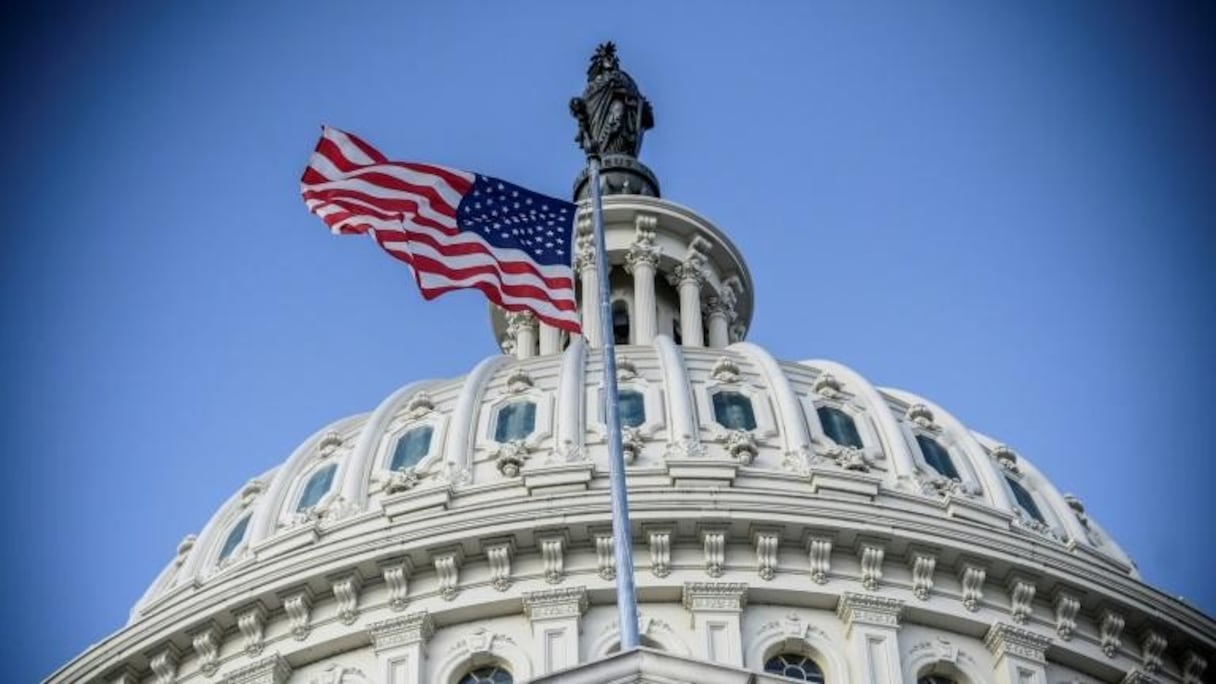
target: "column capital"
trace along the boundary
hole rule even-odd
[[[716,296],[711,296],[706,301],[704,305],[704,312],[707,318],[718,316],[722,316],[728,321],[732,320],[736,317],[734,302],[727,298]]]
[[[712,582],[686,582],[683,587],[683,604],[686,609],[693,612],[703,611],[716,612],[741,612],[746,605],[747,601],[748,585],[744,583]]]
[[[705,256],[691,251],[689,256],[683,261],[676,265],[668,276],[668,282],[677,287],[689,283],[699,286],[705,281],[704,269],[705,263]]]
[[[525,614],[530,621],[534,621],[557,618],[577,618],[585,613],[589,605],[588,593],[585,586],[573,587],[527,592],[523,596],[523,605]]]
[[[1051,638],[1040,635],[1027,629],[1010,624],[998,622],[992,625],[985,636],[984,642],[997,660],[1007,655],[1011,655],[1041,664],[1046,664],[1045,652],[1052,642]]]
[[[863,594],[845,591],[841,596],[837,605],[837,615],[844,623],[847,630],[851,630],[853,626],[859,624],[898,629],[904,604],[902,600],[871,594]]]
[[[372,640],[373,650],[377,653],[398,647],[428,642],[434,632],[434,623],[428,612],[420,611],[402,616],[372,623],[367,630]]]
[[[284,684],[291,675],[291,667],[283,657],[276,653],[253,663],[237,669],[227,674],[222,680],[223,684]]]
[[[657,266],[661,254],[661,250],[656,243],[657,238],[653,230],[646,230],[639,226],[635,240],[630,246],[625,256],[625,267],[628,272],[632,273],[637,266],[647,265],[653,268]]]
[[[574,271],[581,273],[587,271],[594,272],[596,267],[596,258],[595,239],[593,233],[584,233],[580,232],[575,239],[574,252]]]
[[[538,327],[538,322],[535,315],[529,311],[508,311],[505,316],[508,326],[507,330],[509,334],[516,335],[519,330],[526,328],[534,330]]]

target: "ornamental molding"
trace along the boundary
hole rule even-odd
[[[990,455],[1003,470],[1015,474],[1019,474],[1020,470],[1018,464],[1019,459],[1016,452],[1006,445],[1000,444],[993,448]]]
[[[615,580],[616,574],[616,566],[614,538],[611,531],[597,531],[592,534],[597,560],[597,573],[600,578],[609,581]]]
[[[713,379],[724,384],[732,384],[739,383],[742,378],[741,372],[734,360],[726,356],[721,356],[716,360],[711,369],[710,374]]]
[[[898,599],[877,595],[846,592],[841,595],[837,605],[836,615],[843,621],[847,630],[851,630],[855,624],[878,626],[899,629],[904,602]]]
[[[714,582],[684,582],[682,601],[684,608],[692,612],[728,612],[741,613],[747,602],[748,585],[744,583]]]
[[[1133,668],[1132,670],[1128,671],[1123,678],[1119,680],[1120,684],[1158,684],[1159,680],[1147,673],[1137,668]]]
[[[315,598],[311,589],[307,585],[279,594],[290,625],[290,632],[295,640],[301,641],[307,638],[311,630],[311,612]]]
[[[481,654],[501,654],[509,646],[517,646],[515,640],[507,635],[489,631],[484,628],[477,628],[464,636],[448,649],[448,655],[463,653],[474,656]]]
[[[434,402],[430,394],[424,391],[418,391],[412,395],[405,408],[405,416],[407,419],[414,420],[424,417],[434,411],[435,407]]]
[[[987,569],[980,565],[969,562],[960,564],[959,577],[962,587],[962,602],[967,611],[977,612],[983,599],[983,588],[986,578]]]
[[[1077,626],[1076,619],[1081,606],[1079,598],[1063,590],[1056,592],[1054,604],[1054,609],[1057,635],[1065,641],[1070,640],[1075,632]]]
[[[830,570],[830,562],[833,542],[830,538],[822,537],[808,537],[806,544],[809,557],[809,570],[812,581],[821,585],[828,581]]]
[[[671,527],[644,527],[644,532],[647,536],[651,560],[651,572],[657,577],[662,578],[668,576],[671,571],[671,538],[673,531]]]
[[[580,618],[590,606],[586,586],[571,587],[529,592],[525,592],[522,597],[525,615],[531,621],[555,619]]]
[[[457,546],[433,552],[432,561],[437,576],[439,596],[446,601],[451,601],[455,599],[458,593],[459,572],[464,560],[464,556],[461,547]]]
[[[320,458],[324,459],[333,456],[343,444],[343,437],[337,432],[332,430],[325,433],[318,442],[317,452]]]
[[[923,403],[916,403],[908,407],[905,413],[905,418],[909,421],[928,431],[938,432],[941,428],[935,422],[935,417],[932,411]]]
[[[370,680],[360,668],[345,666],[338,663],[329,663],[321,674],[310,679],[308,684],[370,684]]]
[[[812,385],[812,392],[826,398],[833,399],[840,399],[843,395],[843,385],[835,376],[827,372],[822,372],[814,381]]]
[[[1006,623],[995,623],[990,628],[984,638],[984,642],[997,661],[1008,654],[1042,664],[1046,664],[1045,651],[1052,643],[1051,638],[1040,635],[1027,629]]]
[[[242,651],[249,657],[260,655],[264,646],[264,630],[268,612],[264,604],[258,601],[237,609],[235,613],[238,628],[243,637]]]
[[[1185,656],[1182,666],[1184,684],[1201,684],[1203,674],[1207,667],[1208,663],[1206,659],[1193,651],[1188,651]]]
[[[766,637],[772,635],[782,638],[798,639],[808,641],[815,637],[831,644],[831,639],[827,632],[812,623],[802,620],[797,614],[791,613],[779,620],[773,620],[766,622],[759,627],[756,633],[757,637]]]
[[[184,564],[193,550],[197,543],[197,536],[193,534],[188,534],[180,541],[176,549],[176,555],[174,561],[174,566],[179,567]]]
[[[727,450],[731,457],[737,460],[743,465],[751,465],[758,454],[758,447],[756,438],[750,431],[742,430],[729,430],[725,435],[724,442]]]
[[[1160,671],[1162,663],[1162,656],[1167,644],[1166,638],[1157,631],[1150,629],[1145,631],[1141,643],[1141,653],[1143,666],[1146,671],[1154,674]]]
[[[368,628],[368,632],[371,638],[374,652],[378,654],[388,650],[421,643],[429,641],[434,632],[434,623],[428,612],[421,611],[393,618],[372,623]]]
[[[588,228],[586,232],[580,231],[576,237],[574,247],[574,270],[581,275],[596,275],[596,257],[595,238],[590,229],[590,221],[587,221]],[[580,228],[582,223],[580,220]]]
[[[537,542],[541,554],[544,578],[548,584],[560,584],[565,579],[564,564],[565,549],[568,544],[565,532],[555,532],[551,530],[544,533],[538,533]]]
[[[775,578],[778,568],[778,552],[781,534],[778,529],[755,529],[752,533],[752,540],[756,550],[757,566],[757,573],[762,580],[769,581]]]
[[[624,356],[618,356],[616,365],[618,381],[626,382],[631,381],[637,378],[639,374],[636,366],[632,360]]]
[[[937,558],[933,553],[922,551],[912,551],[908,557],[908,564],[912,575],[913,593],[916,598],[922,601],[929,600],[934,584],[933,576],[936,566]]]
[[[408,582],[413,570],[413,563],[409,557],[405,556],[398,559],[389,560],[380,564],[381,572],[388,594],[388,604],[391,611],[398,612],[404,610],[408,604]]]
[[[415,467],[410,467],[403,470],[386,470],[381,472],[378,479],[382,482],[381,487],[384,494],[391,495],[409,491],[419,484],[420,478]]]
[[[699,530],[702,542],[706,574],[714,578],[721,577],[725,572],[725,555],[727,530],[712,527]]]
[[[868,591],[876,591],[883,576],[882,567],[885,551],[881,544],[863,542],[858,545],[857,553],[861,568],[861,584]]]
[[[636,220],[637,227],[635,240],[630,245],[625,255],[625,269],[632,274],[640,266],[648,266],[652,269],[656,268],[662,253],[661,249],[657,244],[657,235],[653,228],[657,223],[657,219],[652,222],[648,222],[649,226],[644,225],[644,215],[639,214]],[[655,217],[645,217],[653,219]]]
[[[728,322],[736,319],[735,303],[733,297],[715,296],[708,297],[703,307],[703,314],[707,320],[714,317],[720,317]]]
[[[506,382],[506,392],[510,395],[524,394],[535,387],[535,382],[530,373],[522,367],[515,367],[508,376]]]
[[[261,493],[265,491],[266,485],[260,480],[255,478],[248,481],[241,490],[239,497],[241,507],[246,508],[254,502]]]
[[[361,574],[357,569],[350,572],[334,575],[327,578],[331,584],[331,589],[338,606],[338,616],[341,623],[348,625],[353,624],[357,619],[359,614],[358,603],[359,594],[363,583]]]
[[[926,660],[933,662],[956,663],[962,658],[971,661],[970,657],[960,651],[957,645],[943,637],[938,637],[932,641],[926,640],[913,645],[909,650],[909,654],[913,656],[924,654]]]
[[[626,426],[622,428],[622,455],[627,466],[635,463],[637,458],[641,453],[643,446],[643,439],[642,434],[639,428]]]
[[[824,457],[832,464],[842,469],[859,472],[870,472],[871,466],[870,460],[863,450],[851,446],[832,444],[823,449]]]
[[[153,675],[152,683],[157,684],[173,684],[177,674],[178,664],[181,658],[181,651],[172,643],[168,643],[149,654],[149,662]]]
[[[705,455],[705,447],[688,435],[684,435],[675,441],[668,442],[664,451],[664,458],[670,460],[690,459],[703,458]]]
[[[530,448],[525,440],[521,439],[500,443],[495,453],[495,466],[504,477],[511,478],[518,477],[530,454]]]
[[[291,675],[291,667],[283,657],[276,653],[254,663],[233,670],[224,677],[223,684],[284,684]]]
[[[1006,585],[1010,598],[1010,615],[1012,620],[1019,625],[1025,625],[1032,611],[1033,601],[1037,588],[1033,581],[1028,577],[1014,574],[1009,578]]]
[[[223,639],[223,631],[215,621],[209,621],[202,626],[190,631],[192,647],[198,659],[199,670],[207,677],[211,677],[220,668],[219,657],[219,652]]]
[[[1099,631],[1102,649],[1107,658],[1113,658],[1121,648],[1121,637],[1125,622],[1125,618],[1119,613],[1108,609],[1103,611],[1099,624]]]

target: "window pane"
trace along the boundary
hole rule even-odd
[[[645,414],[644,397],[640,392],[629,390],[619,391],[619,409],[621,424],[628,427],[637,427],[645,423]]]
[[[243,541],[250,517],[246,515],[233,527],[225,541],[219,556],[219,560],[223,560],[229,557]]]
[[[612,310],[612,317],[614,341],[617,344],[626,345],[630,343],[630,324],[627,306],[624,301],[618,301],[613,303]]]
[[[404,470],[414,466],[429,452],[433,430],[429,425],[409,430],[398,440],[390,467],[391,470]]]
[[[511,674],[501,667],[495,666],[488,666],[484,667],[480,667],[471,671],[459,680],[459,684],[513,684],[513,678]]]
[[[824,406],[818,407],[817,412],[825,433],[833,441],[839,445],[855,447],[860,449],[863,445],[853,418],[843,411],[833,407]]]
[[[737,392],[720,392],[713,395],[713,406],[716,421],[728,429],[741,430],[752,430],[756,428],[756,423],[751,401],[744,395]]]
[[[954,466],[948,452],[934,439],[918,434],[916,438],[926,463],[944,477],[952,479],[961,480],[958,472]]]
[[[507,442],[515,440],[524,439],[534,431],[536,406],[533,402],[515,402],[502,407],[498,413],[495,431],[495,440],[499,442]]]
[[[1014,495],[1019,507],[1036,520],[1041,523],[1046,524],[1046,520],[1037,506],[1033,497],[1019,482],[1008,477],[1005,477]]]
[[[329,491],[337,464],[330,464],[319,470],[312,475],[305,486],[297,506],[297,511],[303,511],[316,505]]]
[[[939,675],[930,675],[928,676],[924,676],[917,679],[917,684],[957,684],[953,678]]]
[[[795,653],[783,653],[769,659],[765,664],[764,672],[778,674],[798,681],[811,682],[818,684],[823,684],[825,680],[821,669],[814,660],[806,656]]]

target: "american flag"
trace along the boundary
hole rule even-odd
[[[411,266],[422,294],[428,300],[455,289],[477,288],[503,309],[532,311],[541,321],[576,334],[580,331],[571,260],[575,205],[492,177],[429,164],[391,161],[357,136],[326,126],[303,175],[300,189],[308,209],[324,220],[334,234],[369,234],[387,253]]]

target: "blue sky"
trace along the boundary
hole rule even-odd
[[[130,2],[47,7],[8,25],[3,179],[9,224],[0,258],[9,490],[3,517],[10,554],[3,570],[14,633],[1,639],[13,682],[40,677],[114,630],[187,533],[196,532],[225,498],[330,420],[370,409],[395,388],[418,378],[459,376],[495,350],[481,295],[463,292],[424,304],[403,269],[364,239],[332,237],[298,200],[298,177],[323,122],[359,133],[393,157],[437,162],[496,175],[553,194],[566,194],[581,164],[565,102],[582,88],[585,60],[597,42],[612,38],[657,112],[642,158],[659,174],[666,198],[699,210],[732,235],[753,269],[758,303],[750,338],[784,359],[833,358],[874,381],[929,396],[974,429],[1006,441],[1087,506],[1138,562],[1146,580],[1213,613],[1210,527],[1216,516],[1206,388],[1213,382],[1216,311],[1211,302],[1216,163],[1212,9],[1103,2],[766,4],[534,3],[190,3]]]

